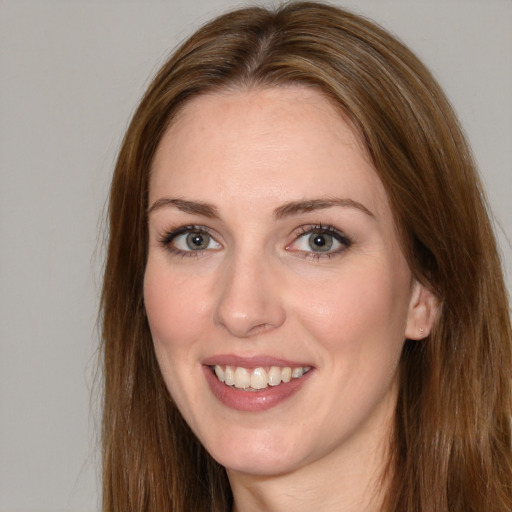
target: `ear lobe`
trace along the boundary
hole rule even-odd
[[[418,340],[426,338],[430,333],[436,317],[438,308],[438,299],[429,289],[415,280],[413,284],[406,325],[405,334],[405,338],[413,340]]]

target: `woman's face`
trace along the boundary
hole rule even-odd
[[[168,389],[186,421],[212,456],[230,471],[264,475],[277,474],[320,463],[337,465],[372,450],[386,438],[396,402],[398,363],[405,337],[415,338],[421,318],[421,292],[401,253],[385,191],[351,127],[321,94],[307,88],[293,87],[203,95],[191,101],[161,139],[152,168],[149,195],[149,250],[144,287],[144,299],[158,361]]]

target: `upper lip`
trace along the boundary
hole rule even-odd
[[[279,367],[289,367],[293,368],[302,367],[309,367],[313,366],[309,363],[288,360],[267,355],[258,355],[246,357],[232,354],[220,354],[205,358],[202,362],[203,365],[208,366],[213,366],[218,365],[223,366],[227,365],[249,369],[253,369],[259,367],[270,367],[274,366]]]

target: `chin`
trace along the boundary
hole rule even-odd
[[[274,476],[292,471],[301,465],[301,453],[295,447],[290,445],[290,441],[286,432],[263,432],[242,430],[224,429],[220,439],[209,439],[202,442],[212,457],[228,471],[259,476]]]

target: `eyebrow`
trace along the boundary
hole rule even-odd
[[[294,215],[297,215],[327,208],[335,207],[356,208],[372,218],[376,216],[362,204],[354,200],[347,198],[323,198],[321,199],[316,199],[288,202],[274,210],[274,216],[277,220]],[[214,219],[220,219],[220,215],[217,207],[209,203],[198,201],[192,201],[176,198],[169,198],[165,197],[157,200],[147,210],[148,215],[154,211],[167,207],[173,207],[185,213],[195,214]]]
[[[290,202],[279,207],[274,210],[274,217],[277,219],[281,219],[292,215],[296,215],[322,209],[333,207],[345,207],[358,209],[374,219],[375,216],[371,211],[362,204],[354,200],[347,198],[324,198],[320,199],[316,199]]]
[[[209,203],[196,201],[190,201],[177,198],[169,198],[165,197],[157,200],[147,210],[148,215],[154,211],[158,210],[165,207],[173,207],[185,213],[200,215],[208,218],[219,219],[220,217],[218,210],[215,206]]]

